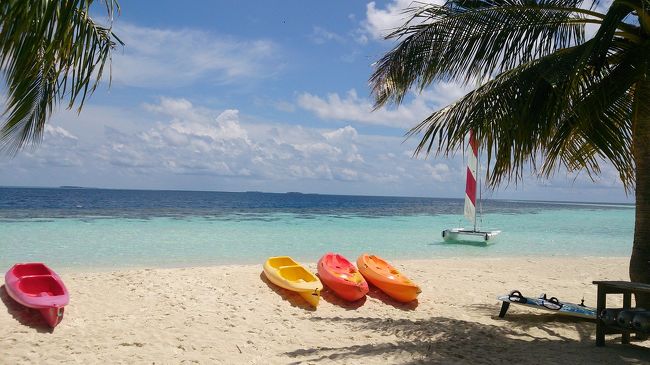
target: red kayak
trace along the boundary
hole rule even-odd
[[[349,301],[355,301],[364,297],[369,292],[368,284],[355,266],[344,257],[338,254],[331,253],[327,253],[318,261],[318,273],[322,282],[336,293],[340,297]]]
[[[20,304],[27,307],[39,310],[49,325],[53,328],[60,323],[63,317],[64,310],[64,306],[69,303],[69,295],[67,289],[58,275],[43,263],[24,263],[15,265],[5,274],[5,288],[10,297]]]

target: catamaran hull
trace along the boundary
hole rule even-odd
[[[469,230],[461,228],[453,228],[442,231],[442,236],[444,240],[448,242],[459,241],[473,240],[474,241],[482,241],[486,243],[493,242],[501,231],[479,231]]]

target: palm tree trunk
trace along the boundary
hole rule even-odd
[[[635,84],[635,96],[632,120],[633,124],[633,152],[636,168],[636,205],[634,241],[629,270],[630,277],[632,281],[650,284],[650,76]],[[637,306],[650,310],[650,294],[636,295]]]

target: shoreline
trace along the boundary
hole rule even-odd
[[[296,294],[276,287],[264,278],[261,265],[233,265],[179,268],[146,268],[105,272],[60,272],[72,298],[61,324],[53,331],[45,328],[39,314],[18,306],[0,288],[0,297],[7,310],[0,310],[0,358],[12,364],[73,362],[88,363],[178,363],[182,362],[217,363],[363,363],[372,364],[401,363],[501,363],[530,358],[559,363],[637,363],[649,360],[650,340],[621,346],[616,336],[608,336],[606,348],[595,348],[595,324],[591,321],[557,316],[552,313],[512,305],[505,319],[498,319],[500,304],[495,297],[517,288],[526,296],[536,296],[543,291],[564,301],[579,303],[584,296],[586,305],[595,306],[596,290],[593,280],[627,280],[627,258],[529,258],[525,260],[502,258],[419,260],[391,260],[397,268],[421,286],[422,292],[417,302],[400,305],[373,287],[365,300],[355,303],[344,302],[325,289],[318,309],[313,310]],[[314,263],[305,265],[314,272]]]
[[[128,271],[149,270],[200,269],[220,268],[229,267],[258,267],[261,269],[265,259],[260,259],[259,262],[234,262],[226,263],[212,262],[162,265],[107,266],[102,265],[94,266],[59,266],[55,267],[51,266],[57,273],[77,274],[88,273],[104,273]],[[411,264],[425,263],[441,261],[498,261],[502,260],[513,261],[518,259],[527,261],[544,260],[572,261],[585,259],[629,261],[630,256],[591,256],[587,255],[575,256],[533,256],[529,255],[495,256],[465,256],[443,257],[419,258],[399,258],[393,259],[389,257],[379,255],[395,265],[405,266]],[[295,257],[294,258],[300,263],[306,266],[315,268],[317,260],[301,260]],[[357,257],[350,256],[346,257],[355,263]],[[9,269],[10,265],[5,269]]]

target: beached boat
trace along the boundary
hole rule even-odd
[[[320,293],[323,287],[321,281],[312,273],[290,257],[286,256],[280,256],[278,257],[270,257],[264,264],[264,272],[269,281],[276,285],[288,290],[296,292],[310,304],[317,308],[320,298]]]
[[[486,243],[494,240],[501,231],[497,230],[487,231],[489,230],[480,230],[478,227],[476,204],[477,200],[477,190],[480,190],[480,182],[478,172],[479,168],[478,153],[478,144],[472,131],[470,131],[468,151],[468,158],[466,176],[466,189],[464,209],[464,216],[473,224],[473,228],[469,229],[463,228],[451,228],[442,231],[442,236],[445,241],[469,241],[477,239]],[[480,195],[479,200],[480,205]]]
[[[378,256],[373,255],[363,254],[357,259],[357,266],[362,275],[372,284],[394,299],[400,302],[410,302],[416,299],[421,290],[417,285],[387,262]]]
[[[353,264],[341,255],[332,253],[326,253],[318,262],[318,274],[323,283],[333,291],[338,296],[348,301],[355,301],[364,297],[369,290],[367,282]]]
[[[23,306],[39,310],[42,315],[50,327],[54,328],[61,322],[64,312],[64,308],[69,302],[69,294],[63,282],[56,273],[43,263],[24,263],[15,265],[5,274],[5,287],[7,292],[10,297]]]

